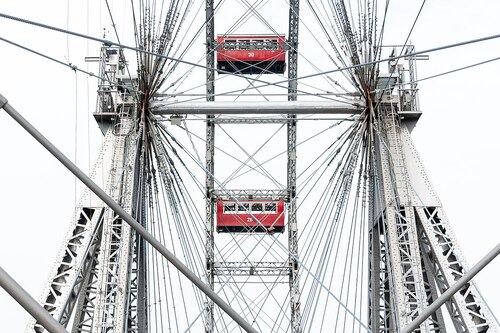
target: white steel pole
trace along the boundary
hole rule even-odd
[[[32,316],[48,331],[51,333],[68,333],[64,327],[53,317],[26,291],[4,270],[0,266],[0,286],[9,294]],[[1,94],[0,96],[0,103],[2,103]]]

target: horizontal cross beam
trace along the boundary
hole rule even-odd
[[[256,101],[239,102],[232,101],[192,102],[171,102],[157,101],[151,103],[151,110],[153,114],[161,115],[178,114],[199,114],[203,115],[226,114],[344,114],[348,115],[353,114],[360,114],[364,109],[360,100],[351,102],[329,101]]]

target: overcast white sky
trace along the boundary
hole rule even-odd
[[[500,61],[422,82],[419,87],[423,114],[412,135],[442,202],[469,264],[474,264],[500,241],[499,192],[500,186],[499,137],[500,109],[497,101],[500,88]],[[75,200],[74,180],[66,170],[13,121],[0,110],[0,204],[1,217],[0,265],[37,299],[42,290],[71,217]],[[96,106],[94,97],[87,103],[87,88],[91,97],[97,87],[82,74],[76,75],[71,70],[0,41],[0,92],[23,115],[70,157],[78,156],[78,163],[84,170],[88,170],[87,156],[93,156],[100,142],[100,134],[95,123],[86,121]],[[421,50],[500,33],[498,18],[500,3],[494,0],[487,1],[445,0],[426,3],[411,40]],[[70,41],[69,48],[65,36],[0,18],[0,36],[33,48],[61,60],[81,64],[86,53],[86,43]],[[500,56],[500,39],[430,54],[430,61],[419,62],[418,76],[422,78]],[[67,1],[5,1],[0,6],[0,12],[65,28],[67,24]],[[403,43],[411,23],[421,2],[391,1],[388,43]],[[0,289],[0,332],[23,332],[29,316],[4,291]],[[495,315],[500,316],[500,301],[497,278],[500,274],[500,258],[498,258],[476,277],[476,282]],[[86,16],[85,9],[72,4],[69,11],[71,22],[79,22],[84,25],[74,26],[70,23],[70,28],[85,33],[85,19],[75,19]],[[101,15],[92,11],[90,34],[101,38]],[[90,55],[98,55],[99,45],[89,42]],[[75,114],[78,118],[77,141],[75,145]]]

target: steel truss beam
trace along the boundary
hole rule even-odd
[[[215,209],[212,194],[214,187],[214,166],[215,144],[215,124],[212,120],[215,116],[207,114],[206,119],[206,143],[205,166],[206,170],[205,181],[205,209],[206,213],[205,224],[205,246],[206,276],[207,282],[211,289],[214,290],[214,251]],[[205,104],[211,105],[215,99],[215,47],[214,43],[215,39],[214,26],[215,17],[214,6],[214,0],[206,0],[206,19],[205,23],[206,35],[206,100]],[[211,333],[214,331],[214,304],[211,300],[207,298],[206,312],[204,317],[205,321],[205,333]]]
[[[411,324],[404,328],[403,333],[412,333],[418,325],[438,309],[446,302],[450,300],[455,294],[459,293],[462,288],[466,287],[470,282],[470,280],[500,254],[500,243],[499,243],[475,265],[468,271],[452,286],[448,289],[433,303],[418,316]],[[481,332],[492,331],[498,331],[496,328],[488,325],[483,325]]]
[[[80,291],[85,289],[86,279],[98,253],[101,238],[104,213],[104,206],[101,200],[94,195],[90,190],[86,189],[75,212],[75,217],[69,228],[51,273],[51,277],[42,294],[41,303],[49,313],[66,327],[77,302]],[[110,129],[104,139],[104,144],[98,158],[99,161],[111,161],[112,150],[110,148],[114,137]],[[96,163],[91,174],[92,179],[101,174],[109,174],[109,165],[101,163]],[[27,327],[27,332],[44,332],[43,328],[32,318]]]
[[[419,231],[420,241],[424,255],[429,263],[429,268],[432,272],[435,278],[435,282],[441,294],[443,293],[459,280],[468,270],[463,257],[441,207],[419,207],[416,209],[419,222]],[[473,283],[466,283],[446,304],[447,308],[457,332],[495,332],[496,325],[493,320],[493,317]]]
[[[218,114],[287,114],[291,115],[302,114],[342,114],[346,115],[359,114],[364,110],[359,101],[348,102],[330,101],[296,101],[296,87],[295,90],[295,95],[289,95],[294,97],[288,101],[274,101],[258,102],[246,101],[236,102],[232,101],[188,102],[182,102],[167,104],[160,102],[152,102],[152,112],[157,115],[167,115],[171,114],[175,115],[190,114],[213,115]],[[293,79],[288,82],[293,82]]]
[[[276,190],[254,189],[245,189],[237,190],[233,189],[231,190],[214,190],[213,195],[214,199],[235,200],[255,199],[260,200],[268,199],[273,200],[280,200],[288,199],[289,195],[288,190]]]
[[[297,127],[296,114],[301,108],[301,102],[297,101],[298,54],[299,38],[299,0],[291,0],[289,3],[289,22],[288,51],[288,99],[287,106],[283,111],[287,113],[289,120],[287,124],[287,189],[289,193],[288,218],[289,282],[289,290],[291,314],[291,333],[297,333],[302,332],[301,321],[300,298],[299,269],[298,260],[299,256],[298,245],[298,238],[296,186],[296,170],[297,164],[296,157]],[[353,105],[344,104],[346,105],[336,105],[337,112],[346,112],[348,108],[352,112]],[[313,109],[310,104],[308,110],[303,108],[304,111],[309,112]],[[277,110],[276,106],[270,110]],[[357,104],[355,108],[360,107]]]
[[[371,322],[374,331],[394,330],[399,331],[417,317],[424,307],[428,305],[433,296],[426,286],[428,278],[424,273],[417,237],[417,228],[415,214],[410,201],[410,191],[401,141],[399,124],[395,110],[389,107],[380,106],[379,111],[379,137],[376,145],[377,167],[377,189],[374,193],[374,204],[379,206],[373,217],[377,219],[371,232],[372,240],[372,253],[378,261],[372,261],[372,269],[377,268],[377,272],[371,272],[370,285],[373,289],[370,302]],[[423,331],[439,331],[445,326],[443,322],[429,320],[419,327]],[[375,241],[380,243],[375,246]]]
[[[373,332],[391,332],[391,328],[394,327],[392,309],[391,304],[389,278],[389,262],[387,258],[387,252],[385,232],[385,225],[377,221],[370,230],[369,235],[369,256],[370,254],[369,271],[370,276],[369,283],[369,310],[370,308],[369,325]]]
[[[132,278],[130,270],[131,228],[126,224],[112,211],[104,207],[102,201],[86,189],[76,213],[76,217],[68,232],[67,237],[59,254],[59,258],[53,270],[51,279],[43,293],[44,297],[42,304],[58,321],[67,326],[74,310],[74,315],[72,333],[100,331],[102,323],[114,323],[113,331],[119,332],[128,326],[128,332],[137,332],[137,326],[127,316],[137,317],[128,308],[130,291],[127,281]],[[130,138],[132,120],[123,118],[121,125],[108,129],[99,160],[113,161],[112,165],[104,166],[100,163],[96,164],[91,176],[97,180],[102,173],[110,175],[104,186],[122,206],[130,211],[135,153],[134,138]],[[43,328],[32,319],[27,328],[27,332],[44,332]],[[109,281],[121,281],[122,285],[115,286]],[[127,292],[117,293],[119,289]]]
[[[131,226],[126,224],[118,214],[111,210],[107,210],[103,227],[103,238],[101,244],[101,250],[98,257],[98,265],[96,299],[97,308],[93,309],[92,320],[92,332],[99,332],[103,330],[119,333],[125,331],[137,332],[137,326],[133,324],[129,327],[128,317],[129,313],[128,303],[129,305],[130,284],[128,283],[131,278],[133,239]],[[121,205],[124,210],[131,214],[136,159],[136,132],[133,118],[122,118],[120,123],[114,129],[115,135],[113,161],[111,172],[113,178],[111,181],[110,196]]]
[[[287,123],[290,119],[284,118],[279,119],[273,118],[251,118],[251,117],[239,119],[238,118],[230,119],[226,118],[222,118],[216,117],[218,118],[215,118],[214,122],[218,124],[283,124]],[[344,118],[336,118],[339,119],[348,119],[349,115]],[[327,120],[331,120],[333,119],[329,119]]]
[[[215,262],[214,265],[215,275],[223,275],[230,276],[228,275],[241,276],[287,276],[289,273],[289,266],[287,262],[248,262]]]

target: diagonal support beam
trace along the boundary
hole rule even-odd
[[[464,275],[452,286],[445,292],[434,302],[428,307],[422,311],[420,315],[407,326],[403,329],[401,333],[411,333],[432,314],[436,311],[456,293],[466,285],[470,280],[493,260],[496,256],[500,254],[500,243],[499,243],[473,267]]]
[[[35,128],[10,105],[5,97],[0,94],[0,108],[2,108],[20,125],[29,133],[57,159],[81,181],[127,223],[134,229],[164,257],[216,304],[246,331],[250,333],[256,333],[258,332],[235,311],[206,284],[199,278],[172,253],[116,202],[98,186],[82,171],[74,164]]]
[[[0,266],[0,286],[8,293],[31,315],[46,329],[51,333],[68,333],[62,325],[58,322],[27,292],[4,270]],[[0,94],[0,103],[2,103],[2,97]]]

